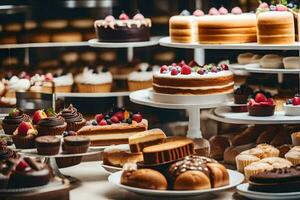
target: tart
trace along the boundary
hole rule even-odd
[[[10,135],[14,134],[13,133],[17,128],[20,123],[24,121],[25,122],[30,122],[30,117],[27,115],[23,113],[23,111],[17,108],[15,108],[10,111],[8,116],[4,116],[6,117],[2,120],[2,126],[5,134]]]
[[[286,101],[287,102],[283,104],[284,110],[285,115],[290,116],[299,116],[300,114],[300,95],[298,94],[297,94],[291,99],[289,99]]]
[[[59,153],[60,146],[61,142],[60,138],[59,138],[55,136],[49,135],[47,136],[42,136],[38,137],[35,139],[35,143],[37,150],[38,154],[41,155],[55,155]]]
[[[37,131],[30,122],[21,122],[18,127],[15,131],[12,136],[13,141],[17,149],[25,149],[34,148],[35,146],[34,140],[37,135]]]
[[[257,116],[261,117],[266,116],[270,116],[274,115],[275,109],[275,103],[273,99],[271,98],[266,97],[266,95],[262,93],[258,92],[254,97],[254,100],[253,98],[251,99],[250,100],[247,105],[248,111],[250,116]]]

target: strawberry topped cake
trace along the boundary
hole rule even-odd
[[[270,116],[274,115],[275,107],[275,103],[274,101],[268,93],[258,92],[253,95],[254,97],[253,99],[252,97],[248,103],[248,107],[249,115],[252,116]]]
[[[168,66],[164,64],[153,76],[153,88],[156,93],[175,94],[198,95],[208,94],[212,94],[229,93],[233,92],[234,81],[233,80],[233,74],[228,68],[227,64],[216,65],[212,64],[201,66],[194,61],[192,61],[187,64],[183,60],[179,63],[174,63]]]
[[[145,18],[141,13],[138,13],[130,19],[128,15],[123,12],[119,17],[119,19],[115,19],[111,14],[104,19],[95,21],[94,24],[95,30],[99,41],[104,42],[132,42],[149,41],[150,37],[150,33],[151,21],[149,18]]]
[[[148,121],[142,117],[141,113],[133,113],[128,111],[123,108],[114,108],[107,113],[101,114],[97,114],[94,120],[90,121],[89,124],[83,127],[77,131],[77,135],[81,135],[89,137],[91,141],[91,146],[104,146],[114,144],[123,144],[128,143],[128,137],[137,133],[144,131],[148,129]]]
[[[298,94],[297,94],[292,98],[287,100],[286,103],[285,102],[283,106],[284,108],[285,115],[292,116],[300,116],[300,95]]]

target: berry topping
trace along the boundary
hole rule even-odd
[[[281,4],[277,4],[276,7],[276,11],[288,11],[288,8],[285,6]]]
[[[197,72],[198,74],[203,75],[205,72],[206,71],[202,68],[200,68]]]
[[[269,9],[269,5],[265,2],[262,2],[259,6],[258,8],[263,9]]]
[[[53,75],[51,73],[47,73],[45,76],[45,81],[52,81],[53,79]]]
[[[99,125],[102,126],[103,126],[108,124],[106,120],[105,121],[104,119],[100,121]]]
[[[259,103],[262,102],[267,102],[267,98],[263,93],[259,93],[257,94],[256,94],[255,98],[255,102]]]
[[[9,116],[12,117],[16,117],[22,115],[23,112],[17,108],[12,109],[9,113]]]
[[[182,16],[189,16],[190,14],[190,12],[186,10],[184,10],[179,14]]]
[[[220,7],[218,11],[219,11],[220,15],[224,15],[228,14],[228,10],[222,6],[223,7]]]
[[[166,73],[168,70],[168,66],[167,65],[163,65],[160,69],[160,73]]]
[[[91,124],[94,126],[98,125],[97,121],[96,120],[92,120]]]
[[[296,106],[300,105],[300,97],[293,97],[292,102],[293,105]]]
[[[234,91],[234,94],[239,95],[248,95],[248,96],[253,94],[253,92],[252,88],[251,88],[247,85],[244,84],[242,85]]]
[[[250,106],[254,106],[256,103],[254,99],[250,99],[249,103],[247,104]]]
[[[204,16],[205,15],[203,11],[198,9],[194,11],[193,14],[195,16]]]
[[[16,167],[16,171],[17,171],[21,172],[27,170],[25,169],[29,167],[28,163],[23,160],[21,160]]]
[[[183,67],[181,66],[186,65],[185,61],[183,60],[181,60],[178,64],[178,66]]]
[[[145,19],[143,15],[139,13],[138,13],[132,18],[135,20],[144,20]]]
[[[141,114],[140,113],[136,113],[138,114],[134,114],[132,117],[132,120],[136,121],[137,123],[141,122],[143,118]]]
[[[21,122],[18,127],[18,134],[20,135],[24,135],[25,137],[28,133],[29,129],[32,129],[32,127],[30,123],[28,122]]]
[[[112,116],[110,119],[112,123],[119,123],[120,121],[117,116]]]
[[[177,63],[173,63],[170,65],[176,67],[177,65]]]
[[[224,70],[229,70],[229,68],[227,64],[224,63],[219,66]]]
[[[210,9],[208,13],[210,15],[219,15],[220,14],[218,10],[214,7],[210,8]]]
[[[171,75],[177,75],[178,74],[178,70],[176,68],[172,68],[171,73]]]
[[[128,20],[129,18],[127,14],[123,12],[119,17],[120,20]]]
[[[104,115],[102,114],[97,114],[95,117],[96,122],[99,123],[104,117]]]
[[[114,117],[115,115],[118,119],[120,121],[124,120],[124,112],[122,111],[120,111],[114,114]]]
[[[214,67],[211,67],[211,72],[216,73],[218,72],[218,70],[216,66],[212,66]]]
[[[47,118],[47,114],[42,110],[37,110],[34,114],[32,120],[33,124],[37,124],[41,119]]]
[[[186,75],[192,74],[191,73],[191,67],[190,67],[187,65],[183,65],[181,69],[181,74]]]
[[[240,7],[234,7],[231,11],[232,14],[237,14],[235,15],[242,14],[242,11]]]
[[[105,21],[109,23],[110,22],[114,21],[115,19],[112,15],[108,15],[107,17],[106,15]]]

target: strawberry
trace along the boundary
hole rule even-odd
[[[218,72],[218,70],[216,66],[214,66],[211,68],[211,72],[216,73]]]
[[[194,11],[193,14],[195,16],[204,16],[205,15],[203,11],[198,9]]]
[[[102,114],[96,114],[95,116],[95,120],[97,121],[98,124],[104,117],[104,115]]]
[[[277,4],[276,7],[276,11],[288,11],[288,8],[285,6],[281,4]]]
[[[272,98],[268,98],[267,101],[271,107],[272,106],[276,104],[275,103],[273,99]]]
[[[127,14],[123,12],[119,17],[120,20],[128,20],[129,18]]]
[[[141,114],[140,113],[136,113],[138,114],[134,114],[132,117],[132,120],[136,121],[137,123],[141,122],[143,118]]]
[[[181,60],[178,64],[178,66],[182,67],[187,64],[185,62],[184,60]]]
[[[16,171],[20,171],[21,172],[27,170],[25,169],[29,167],[28,163],[23,160],[21,160],[16,167]]]
[[[112,116],[110,119],[112,123],[119,123],[120,120],[119,120],[117,116]]]
[[[171,73],[171,75],[177,75],[178,74],[178,70],[176,68],[172,68]]]
[[[114,116],[116,116],[119,120],[120,121],[124,120],[124,112],[120,111],[114,114]]]
[[[37,110],[34,114],[32,120],[33,124],[37,124],[41,119],[47,118],[47,117],[46,113],[42,110]]]
[[[187,75],[191,74],[191,68],[187,65],[186,64],[182,66],[181,70],[181,74]]]
[[[259,103],[262,102],[266,102],[267,100],[266,96],[262,93],[257,93],[255,97],[255,102]]]
[[[108,124],[106,120],[102,119],[99,124],[101,126],[107,125]]]
[[[300,97],[293,97],[292,102],[293,105],[295,106],[300,105]]]
[[[18,133],[19,135],[23,135],[26,136],[28,132],[28,130],[32,128],[33,127],[29,124],[31,123],[25,122],[21,122],[18,127]]]
[[[107,22],[111,22],[115,20],[115,18],[111,15],[109,15],[105,17],[105,21]]]
[[[160,73],[164,73],[168,71],[168,66],[167,65],[163,65],[160,69]]]
[[[176,63],[172,63],[171,66],[176,67],[178,65]]]
[[[16,108],[12,109],[9,113],[9,116],[14,117],[20,116],[22,113],[18,108]]]
[[[227,15],[228,14],[228,10],[222,6],[223,7],[220,7],[218,11],[220,14],[221,15]]]
[[[45,81],[52,81],[53,79],[53,75],[51,73],[47,73],[45,76]]]
[[[254,99],[250,99],[248,103],[249,106],[254,106],[256,103]]]

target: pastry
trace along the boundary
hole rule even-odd
[[[84,68],[83,72],[75,77],[75,82],[77,86],[79,92],[84,93],[106,92],[110,92],[112,87],[112,76],[110,72],[103,72],[100,70],[96,70],[96,71],[86,68]]]
[[[48,117],[42,119],[37,123],[36,127],[38,131],[38,135],[40,136],[47,135],[62,135],[65,130],[67,126],[67,124],[62,117]]]
[[[238,7],[234,7],[229,14],[224,7],[222,10],[227,12],[220,12],[214,8],[210,8],[208,15],[202,16],[197,18],[198,26],[198,31],[199,37],[198,39],[200,43],[211,44],[239,43],[256,42],[256,18],[255,14],[251,13],[242,13],[242,10]]]
[[[129,91],[141,90],[142,89],[151,88],[152,86],[152,79],[154,71],[157,70],[148,64],[146,63],[141,63],[140,65],[139,63],[139,67],[138,71],[131,72],[128,76],[128,85]]]
[[[256,126],[251,126],[245,129],[242,133],[238,134],[235,135],[231,140],[232,145],[236,146],[241,145],[247,144],[255,142],[257,138],[260,134],[261,133],[265,130],[265,128],[264,126],[254,125]]]
[[[282,128],[279,130],[277,130],[277,134],[276,135],[272,140],[270,144],[275,147],[280,146],[286,144],[292,144],[291,136],[290,133],[288,133],[286,129]]]
[[[300,114],[300,98],[299,94],[297,94],[292,98],[287,100],[286,103],[283,104],[284,111],[285,115],[290,116],[299,116]]]
[[[21,122],[28,122],[30,121],[30,117],[21,110],[17,108],[13,108],[9,113],[7,117],[6,115],[2,121],[2,126],[5,134],[10,135],[14,134],[13,133]]]
[[[67,136],[63,138],[62,148],[63,152],[67,153],[72,154],[86,153],[90,145],[90,141],[89,137],[83,136]]]
[[[253,64],[259,64],[262,57],[261,55],[256,54],[255,53],[251,59],[250,63]]]
[[[248,165],[254,162],[256,162],[260,160],[261,159],[254,155],[242,154],[240,154],[235,157],[237,169],[238,171],[243,173],[244,172],[244,168]]]
[[[300,132],[295,132],[291,134],[292,142],[293,145],[296,146],[300,146]]]
[[[237,63],[243,65],[251,63],[251,60],[252,58],[255,54],[249,52],[247,53],[243,53],[238,55],[237,59]]]
[[[166,190],[168,186],[167,180],[166,179],[160,172],[150,169],[137,169],[131,166],[127,165],[128,166],[124,166],[124,170],[121,177],[121,184],[133,187],[148,189],[157,190]]]
[[[79,113],[75,107],[74,108],[72,104],[70,104],[69,107],[63,109],[58,115],[58,116],[62,117],[67,124],[66,131],[77,131],[84,126],[85,126],[86,122],[86,121],[83,117],[81,113]]]
[[[82,41],[82,34],[81,36],[80,32],[72,31],[67,31],[63,32],[59,32],[54,34],[52,34],[51,39],[52,42],[78,42]]]
[[[115,19],[114,17],[110,15],[106,16],[104,20],[95,20],[94,25],[97,37],[100,42],[135,42],[148,41],[150,38],[151,19],[145,18],[141,13],[137,13],[132,19],[129,19],[128,14],[122,13],[119,17],[119,19]]]
[[[35,139],[35,143],[37,150],[38,154],[41,155],[55,155],[59,153],[60,146],[61,142],[60,138],[59,138],[55,136],[49,135],[47,136],[42,136],[38,137]]]
[[[292,13],[288,11],[288,8],[282,5],[278,4],[276,6],[270,7],[266,4],[260,4],[260,5],[257,11],[257,38],[258,44],[293,44],[295,41],[295,37],[294,18]]]
[[[129,112],[124,109],[120,108],[114,108],[107,113],[101,114],[97,114],[92,122],[77,131],[77,135],[81,135],[89,137],[91,141],[91,146],[99,146],[115,144],[124,144],[128,143],[128,137],[140,132],[146,131],[148,128],[148,121],[142,117],[141,113],[136,113],[134,114]]]
[[[264,163],[268,163],[268,164],[272,165],[272,167],[276,169],[277,168],[282,168],[291,167],[293,164],[289,161],[287,159],[276,157],[268,157],[266,158],[265,158],[259,161],[260,162]]]
[[[273,69],[278,68],[282,68],[283,63],[282,62],[282,57],[278,55],[274,54],[268,54],[264,56],[260,59],[260,64],[262,68]]]
[[[285,69],[299,69],[300,67],[300,57],[284,57],[283,60],[283,64]]]
[[[132,153],[129,148],[128,145],[112,145],[104,149],[104,151],[102,155],[103,163],[104,165],[108,165],[118,167],[123,167],[125,163],[133,163],[142,162],[143,160],[143,156],[142,152]]]
[[[210,154],[210,150],[211,150],[209,141],[203,138],[194,138],[193,141],[194,145],[195,155],[208,157]]]
[[[256,140],[256,144],[260,144],[265,143],[270,144],[273,139],[277,133],[277,128],[279,127],[273,126],[275,127],[271,126],[270,126],[268,127],[267,128],[267,129],[260,133],[260,134]]]
[[[132,153],[142,152],[144,148],[154,145],[163,143],[165,141],[166,137],[165,133],[160,129],[153,129],[138,133],[129,137],[128,140],[129,146]]]
[[[300,190],[300,170],[298,166],[296,167],[287,168],[279,169],[275,169],[268,171],[258,173],[249,177],[249,190],[260,192],[275,193],[296,192]]]
[[[246,180],[249,180],[250,177],[261,172],[273,170],[271,169],[274,169],[273,166],[267,163],[260,162],[258,161],[259,162],[254,162],[246,166],[244,169],[245,176]]]
[[[34,142],[35,138],[37,135],[37,131],[30,122],[21,122],[18,127],[14,132],[12,136],[13,141],[17,149],[27,149],[34,148],[35,146]]]
[[[271,98],[267,98],[265,94],[261,93],[257,93],[254,97],[255,98],[250,99],[247,105],[249,114],[251,116],[256,116],[261,117],[270,116],[274,115],[275,109],[275,104],[273,99]]]
[[[217,160],[223,160],[223,157],[225,149],[230,146],[230,142],[228,138],[228,137],[220,135],[216,135],[218,136],[214,136],[209,139],[210,147],[210,157]]]
[[[253,95],[253,89],[251,88],[247,85],[244,84],[238,87],[238,88],[234,90],[234,103],[237,104],[247,104],[248,101],[248,97],[251,95]]]
[[[285,154],[285,158],[291,162],[294,164],[292,165],[296,165],[295,166],[300,164],[300,151],[299,146],[296,146],[292,148],[291,147],[290,151],[289,151]]]
[[[42,28],[54,30],[52,29],[62,29],[66,27],[68,23],[67,20],[61,19],[54,19],[52,20],[47,20],[42,22],[41,25]]]
[[[233,90],[233,85],[234,85],[232,72],[228,70],[228,66],[226,64],[222,64],[218,66],[212,64],[201,66],[193,62],[188,65],[183,61],[178,64],[173,64],[169,66],[165,65],[162,66],[159,71],[155,72],[153,76],[153,87],[154,91],[158,93],[171,94],[178,94],[195,95],[210,94],[231,93]]]
[[[235,165],[236,163],[236,159],[235,161],[236,156],[240,154],[242,152],[246,150],[254,147],[255,145],[254,143],[250,143],[250,144],[241,145],[237,146],[231,146],[227,148],[226,149],[224,152],[224,162],[228,164]]]
[[[178,140],[164,143],[147,147],[143,149],[144,164],[147,165],[153,165],[164,164],[176,161],[181,159],[187,156],[194,154],[194,145],[192,140],[188,139],[183,139],[185,140]]]
[[[286,153],[292,148],[292,145],[291,145],[286,144],[282,145],[276,148],[278,149],[280,153],[279,152],[279,157],[284,158]]]

